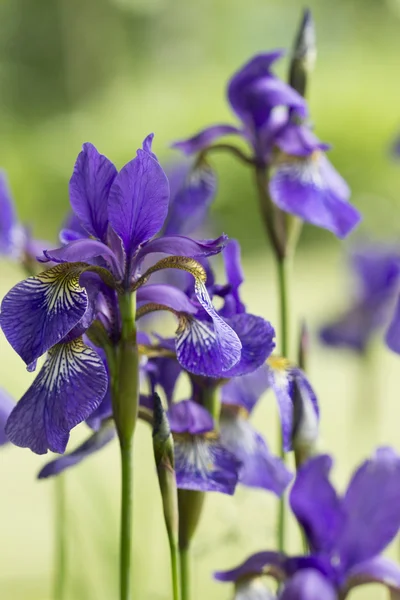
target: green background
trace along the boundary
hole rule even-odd
[[[14,0],[0,4],[0,164],[7,170],[20,218],[31,226],[36,236],[55,242],[59,226],[68,211],[68,180],[82,142],[91,141],[120,167],[133,157],[144,136],[155,131],[155,150],[165,166],[180,158],[168,144],[216,121],[236,122],[224,99],[227,78],[255,52],[290,46],[302,6],[299,2],[287,1],[157,0]],[[320,138],[332,144],[331,159],[352,187],[352,201],[364,214],[364,223],[350,241],[369,236],[396,240],[400,232],[398,200],[400,170],[388,150],[400,127],[400,2],[372,0],[337,1],[320,0],[309,3],[317,23],[318,60],[310,91],[311,114]],[[313,335],[310,351],[310,376],[320,398],[322,414],[321,448],[337,456],[336,481],[343,486],[356,463],[368,455],[378,443],[392,444],[399,449],[399,358],[383,348],[381,340],[377,340],[373,360],[366,364],[349,354],[323,350]],[[35,482],[35,475],[46,459],[10,446],[0,453],[0,598],[6,600],[51,600],[52,534],[52,482]],[[116,600],[117,545],[119,486],[117,444],[113,445],[68,475],[69,600]],[[249,552],[272,546],[276,500],[266,493],[239,489],[234,498],[210,496],[194,550],[195,600],[228,598],[230,590],[209,578],[212,569],[232,566]],[[212,157],[219,176],[219,193],[213,210],[217,229],[241,240],[244,252],[246,279],[243,292],[250,310],[276,323],[275,273],[261,227],[250,174],[230,157]],[[343,257],[345,246],[327,232],[305,227],[294,271],[292,327],[293,341],[301,318],[306,318],[313,333],[320,324],[348,302],[351,291]],[[167,550],[148,429],[141,423],[137,432],[135,466],[135,513],[134,598],[170,599]],[[33,378],[1,337],[0,383],[18,399]],[[268,393],[253,417],[256,424],[276,445],[276,410],[273,398]],[[16,266],[1,262],[0,295],[23,276]],[[373,586],[353,597],[382,599],[385,595]],[[295,526],[291,528],[291,550],[300,548]],[[83,426],[72,435],[72,444],[86,434]],[[283,77],[289,67],[284,59],[276,68]]]

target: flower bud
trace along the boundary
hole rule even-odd
[[[307,386],[303,377],[293,377],[293,417],[292,440],[292,445],[295,455],[296,467],[299,468],[301,464],[316,453],[316,448],[319,432],[319,416],[317,407]]]
[[[289,78],[289,84],[298,92],[304,97],[308,83],[308,77],[314,68],[317,53],[316,46],[316,42],[315,25],[311,13],[309,9],[305,9],[302,19],[295,41],[292,53],[292,57],[290,65]]]

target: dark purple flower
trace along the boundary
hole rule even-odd
[[[333,459],[326,455],[315,457],[302,466],[298,473],[290,495],[291,508],[305,533],[312,553],[308,556],[286,557],[276,552],[261,552],[252,556],[237,568],[214,574],[218,580],[235,582],[269,573],[277,578],[281,585],[278,596],[280,600],[316,600],[322,598],[329,600],[343,600],[353,587],[371,582],[381,583],[393,591],[400,592],[400,567],[379,555],[395,537],[400,527],[400,458],[391,448],[379,448],[373,458],[362,464],[354,474],[343,497],[338,496],[329,479]]]
[[[241,121],[241,127],[237,128],[229,125],[220,124],[209,127],[189,139],[177,142],[173,146],[181,150],[188,155],[200,152],[222,137],[231,134],[244,136],[254,149],[256,155],[262,158],[263,151],[260,145],[261,141],[270,125],[273,109],[282,106],[297,110],[299,114],[306,116],[307,110],[305,101],[296,91],[273,74],[270,69],[274,62],[282,56],[283,52],[279,50],[255,56],[233,75],[228,85],[227,94],[231,107]]]
[[[356,286],[349,308],[336,320],[324,326],[320,331],[320,337],[323,343],[329,346],[340,347],[346,347],[360,353],[365,352],[374,333],[386,325],[389,321],[399,279],[400,269],[400,250],[392,246],[370,244],[359,248],[350,254],[350,265]],[[393,350],[400,349],[398,341],[396,321],[396,315],[387,334],[387,343]]]
[[[5,432],[5,428],[7,420],[10,414],[15,406],[15,402],[12,398],[4,389],[0,388],[0,446],[1,446],[7,443],[8,439]]]
[[[171,405],[168,411],[168,417],[174,441],[176,479],[178,488],[202,491],[215,491],[233,495],[239,477],[240,461],[222,445],[217,436],[213,433],[214,425],[213,419],[207,410],[191,400],[186,400]]]

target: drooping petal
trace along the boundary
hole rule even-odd
[[[115,428],[112,423],[108,423],[93,434],[73,451],[65,454],[61,457],[51,461],[42,468],[38,475],[38,479],[42,479],[57,475],[69,468],[77,465],[90,456],[101,450],[105,446],[115,438]]]
[[[316,151],[328,151],[330,146],[319,141],[312,131],[309,126],[297,123],[288,117],[288,119],[284,126],[280,128],[279,132],[275,136],[275,143],[281,151],[290,156],[301,156],[305,157],[309,156]]]
[[[302,466],[298,472],[290,494],[290,505],[297,519],[303,528],[313,551],[321,553],[328,553],[334,548],[344,527],[346,518],[345,512],[335,490],[329,480],[329,475],[332,465],[332,459],[327,455],[321,455],[311,459]]]
[[[10,441],[18,446],[28,447],[37,454],[44,454],[49,450],[60,453],[65,451],[71,429],[84,420],[98,407],[107,390],[108,380],[102,360],[96,352],[84,344],[81,339],[76,339],[66,344],[59,344],[50,349],[46,360],[36,379],[11,413],[6,426],[6,433]]]
[[[245,64],[231,79],[228,86],[228,99],[233,109],[240,119],[248,126],[253,127],[257,130],[261,128],[269,118],[272,108],[279,105],[295,108],[302,116],[306,116],[307,110],[305,101],[295,90],[272,74],[270,70],[273,63],[283,55],[282,51],[278,50],[272,52],[257,55]]]
[[[138,308],[144,304],[151,303],[165,305],[179,312],[184,312],[194,314],[197,312],[197,308],[190,300],[185,293],[177,288],[167,284],[148,284],[139,288],[137,292],[137,302]]]
[[[108,206],[109,220],[112,227],[122,241],[129,262],[133,254],[141,244],[153,237],[161,228],[167,215],[169,196],[169,186],[167,178],[160,164],[151,155],[148,151],[139,149],[135,158],[123,167],[115,179],[110,190]]]
[[[4,389],[0,388],[0,446],[1,446],[7,443],[8,439],[5,433],[5,428],[7,420],[11,412],[15,406],[15,402],[13,399]]]
[[[394,313],[391,321],[385,336],[385,341],[388,347],[394,352],[400,354],[400,296],[397,301]]]
[[[140,263],[148,254],[155,253],[161,253],[179,256],[198,258],[212,256],[221,252],[225,246],[228,239],[225,234],[213,240],[194,240],[185,236],[173,235],[157,238],[145,244],[138,254],[135,262]]]
[[[178,141],[172,144],[172,147],[182,151],[185,155],[191,155],[199,152],[211,145],[217,140],[224,136],[231,135],[240,135],[241,131],[236,127],[226,124],[217,124],[206,128],[190,138]]]
[[[343,569],[346,570],[377,555],[384,550],[396,535],[400,527],[400,457],[390,448],[379,448],[374,457],[361,465],[352,478],[343,501],[343,507],[347,514],[348,523],[339,541],[338,547]]]
[[[305,569],[298,572],[286,583],[280,596],[280,600],[339,600],[339,597],[332,583],[317,570]]]
[[[253,372],[243,376],[230,379],[221,389],[221,400],[224,404],[242,407],[250,414],[261,395],[269,388],[269,369],[264,365]]]
[[[336,320],[327,324],[320,329],[319,336],[322,342],[328,346],[337,347],[345,347],[360,353],[363,353],[366,349],[373,333],[377,327],[375,318],[376,312],[366,305],[359,304],[342,315]],[[392,340],[392,336],[387,338],[387,343],[391,348]],[[394,340],[396,344],[396,338]]]
[[[385,557],[379,556],[358,564],[347,573],[347,577],[345,585],[346,592],[348,592],[353,588],[360,585],[364,585],[370,583],[380,583],[386,586],[393,592],[400,592],[400,568],[398,564]]]
[[[178,488],[200,491],[214,491],[232,495],[237,484],[240,465],[239,461],[215,439],[200,435],[174,434],[175,469]]]
[[[43,250],[44,258],[39,258],[40,262],[45,262],[50,261],[58,263],[73,262],[91,262],[95,259],[101,257],[109,264],[113,272],[118,277],[122,271],[122,267],[119,263],[117,258],[112,250],[108,246],[103,243],[93,239],[77,239],[60,248]]]
[[[275,332],[271,324],[260,317],[246,313],[242,313],[233,316],[226,321],[237,335],[242,346],[240,360],[232,367],[225,372],[225,377],[232,377],[241,376],[253,371],[265,363],[266,359],[270,356],[275,347]]]
[[[235,582],[247,576],[256,575],[260,575],[264,573],[270,573],[277,576],[280,580],[280,574],[284,575],[283,570],[286,556],[280,552],[262,551],[251,556],[238,566],[232,569],[224,571],[218,571],[214,572],[214,578],[219,581],[224,582]]]
[[[206,433],[212,431],[214,428],[214,422],[210,413],[200,405],[190,399],[171,404],[171,405],[168,411],[168,415],[171,431],[174,433],[187,433],[193,435]]]
[[[282,210],[298,217],[307,222],[330,231],[340,238],[344,238],[357,226],[361,219],[360,213],[348,201],[350,193],[345,182],[323,155],[318,154],[306,159],[291,159],[278,165],[270,181],[269,189],[273,202]]]
[[[279,457],[274,456],[263,438],[246,419],[237,414],[232,413],[228,408],[222,411],[220,423],[221,431],[221,441],[224,446],[235,455],[242,464],[242,468],[240,473],[239,482],[247,486],[269,490],[280,497],[293,477]]]
[[[16,213],[14,203],[8,184],[6,174],[2,171],[0,171],[0,254],[4,254],[6,255],[13,254],[15,249],[15,236],[17,232],[18,226]]]
[[[69,185],[70,199],[71,205],[75,213],[88,233],[104,242],[106,238],[108,223],[108,197],[111,186],[117,174],[117,170],[111,161],[106,157],[98,152],[96,148],[90,143],[85,143],[77,158]]]
[[[202,163],[195,167],[189,165],[185,170],[185,174],[178,189],[173,192],[171,187],[171,199],[167,218],[164,229],[164,236],[175,235],[187,235],[191,233],[202,226],[207,216],[211,204],[214,199],[217,185],[216,176],[214,172],[208,164]],[[171,176],[169,178],[171,186]]]
[[[65,263],[56,266],[34,277],[31,277],[15,286],[7,293],[2,302],[0,320],[1,327],[9,342],[14,349],[28,365],[43,354],[55,344],[61,341],[65,336],[83,318],[88,306],[88,300],[86,291],[79,283],[79,277],[82,271],[82,264],[78,263],[71,264]]]

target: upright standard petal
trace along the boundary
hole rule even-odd
[[[225,371],[225,377],[231,377],[241,376],[253,371],[262,366],[273,351],[275,347],[275,332],[271,324],[260,317],[246,313],[242,313],[233,316],[226,321],[237,335],[242,346],[240,360],[232,367]]]
[[[139,149],[135,158],[123,167],[115,179],[110,190],[108,206],[109,221],[113,229],[122,240],[128,261],[132,258],[139,245],[149,240],[161,229],[167,216],[169,196],[169,186],[167,178],[160,164],[151,155],[148,151]]]
[[[54,345],[61,341],[65,336],[83,317],[88,307],[88,300],[86,291],[79,283],[79,278],[86,265],[78,263],[71,264],[65,263],[56,266],[34,277],[29,278],[13,287],[3,299],[1,307],[0,324],[7,339],[14,349],[28,365],[38,358]]]
[[[244,276],[241,261],[241,249],[238,240],[230,239],[223,252],[223,254],[227,283],[229,287],[229,292],[232,296],[234,301],[234,314],[237,314],[245,312],[245,307],[240,298],[239,293],[239,289],[244,280]],[[230,316],[226,312],[224,316]]]
[[[343,507],[347,515],[347,525],[340,539],[338,546],[342,568],[346,570],[377,555],[385,549],[394,538],[400,527],[400,457],[391,448],[379,448],[373,458],[365,462],[355,473],[349,485],[343,501]]]
[[[236,127],[226,124],[216,124],[201,131],[193,137],[175,142],[172,147],[182,151],[184,154],[189,155],[195,154],[205,149],[223,136],[232,135],[240,135],[241,131]]]
[[[167,218],[164,230],[164,235],[178,234],[186,236],[202,226],[207,216],[211,204],[214,199],[217,185],[216,176],[214,172],[208,164],[202,163],[194,168],[190,165],[188,166],[183,180],[174,195],[171,188],[171,199]]]
[[[41,470],[38,475],[38,479],[42,479],[57,475],[69,468],[75,466],[80,463],[91,455],[99,451],[115,438],[115,426],[111,422],[106,424],[92,435],[84,442],[71,452],[46,464]]]
[[[339,600],[338,595],[332,583],[317,570],[309,569],[304,569],[295,574],[285,585],[279,600]]]
[[[238,482],[240,464],[236,457],[221,445],[217,439],[201,435],[174,434],[175,469],[178,488],[199,491],[214,491],[232,495]]]
[[[49,350],[47,359],[32,385],[18,403],[7,421],[6,433],[11,442],[18,446],[27,447],[37,454],[44,454],[49,450],[60,453],[65,451],[71,429],[84,420],[97,408],[107,391],[108,379],[102,360],[96,352],[84,344],[80,338],[67,343],[60,343]]]
[[[15,406],[15,402],[12,398],[4,389],[0,388],[0,446],[5,445],[8,441],[7,437],[5,433],[5,428],[7,420],[10,414]]]
[[[221,441],[224,446],[237,457],[242,464],[242,468],[240,472],[239,482],[246,486],[268,490],[279,496],[283,493],[292,478],[291,474],[283,463],[278,457],[274,456],[263,438],[244,417],[228,408],[222,410],[220,425],[221,429]]]
[[[322,455],[311,459],[300,468],[298,472],[290,494],[290,505],[297,519],[303,528],[309,541],[312,551],[320,553],[330,553],[335,546],[343,530],[346,519],[345,512],[335,490],[329,480],[329,474],[332,467],[332,459],[327,455]]]
[[[98,152],[96,148],[90,143],[85,143],[76,161],[73,174],[69,183],[70,200],[72,208],[89,234],[105,242],[108,228],[108,197],[111,186],[117,174],[116,168],[108,158]]]
[[[361,219],[360,213],[348,201],[350,193],[346,183],[334,169],[324,155],[315,154],[308,158],[302,159],[292,158],[279,164],[270,180],[270,186],[269,190],[273,201],[280,209],[296,216],[307,222],[330,231],[340,238],[346,237],[359,223]]]

